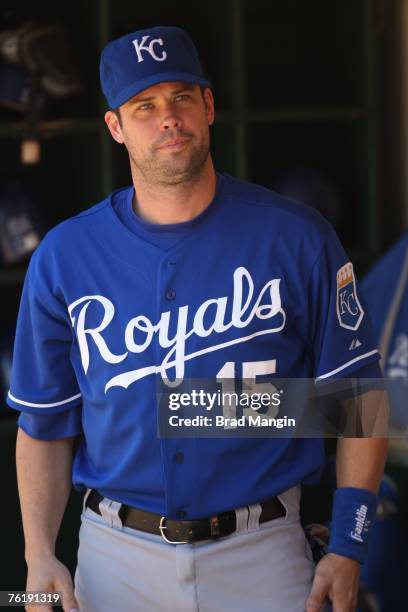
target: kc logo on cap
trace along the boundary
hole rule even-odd
[[[142,91],[156,84],[163,82],[183,82],[196,84],[205,87],[211,87],[210,81],[204,77],[202,67],[194,44],[187,32],[180,28],[172,26],[159,26],[134,32],[112,41],[102,50],[100,65],[100,77],[102,89],[110,108],[114,109],[122,105]]]
[[[132,41],[136,50],[138,62],[142,62],[144,58],[143,59],[142,51],[146,51],[152,56],[154,60],[159,61],[163,61],[167,58],[167,54],[164,50],[161,56],[156,56],[154,49],[154,44],[164,45],[162,38],[157,38],[151,40],[148,46],[145,45],[150,36],[144,36],[140,42],[136,39]]]

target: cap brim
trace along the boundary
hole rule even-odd
[[[115,109],[124,104],[137,94],[152,86],[162,82],[170,82],[177,81],[191,83],[200,85],[204,87],[211,87],[211,82],[201,77],[192,74],[179,72],[168,72],[166,73],[154,74],[139,80],[133,83],[124,89],[112,99],[107,101],[111,109]]]

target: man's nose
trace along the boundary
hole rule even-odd
[[[165,117],[162,121],[161,125],[161,129],[163,130],[176,129],[180,129],[182,125],[182,122],[180,118],[177,114],[170,112]]]

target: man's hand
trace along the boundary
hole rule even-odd
[[[35,591],[43,593],[53,593],[60,592],[62,599],[63,612],[78,612],[79,607],[74,595],[74,591],[73,582],[69,570],[53,555],[36,559],[28,564],[28,570],[26,592]],[[25,607],[26,612],[39,612],[39,607],[30,605]],[[41,612],[52,612],[52,606],[47,606],[41,605]]]
[[[306,603],[306,612],[321,612],[324,608],[325,598],[327,597],[331,600],[333,608],[333,612],[352,612],[356,609],[359,583],[360,569],[360,563],[352,559],[332,553],[328,553],[319,562],[316,567],[312,589]]]

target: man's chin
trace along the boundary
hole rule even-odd
[[[192,163],[190,159],[187,163],[177,163],[162,165],[156,176],[168,184],[175,184],[183,182],[192,178],[197,175],[204,166],[204,162],[199,164],[195,163]]]
[[[209,152],[205,155],[186,155],[182,152],[169,156],[165,155],[167,159],[155,159],[154,162],[148,165],[140,165],[138,166],[147,180],[158,183],[170,185],[175,185],[190,180],[198,175],[202,170],[208,157]]]
[[[189,180],[194,177],[197,173],[197,171],[193,172],[190,167],[183,169],[167,169],[159,174],[156,178],[163,184],[173,185],[182,183]]]

